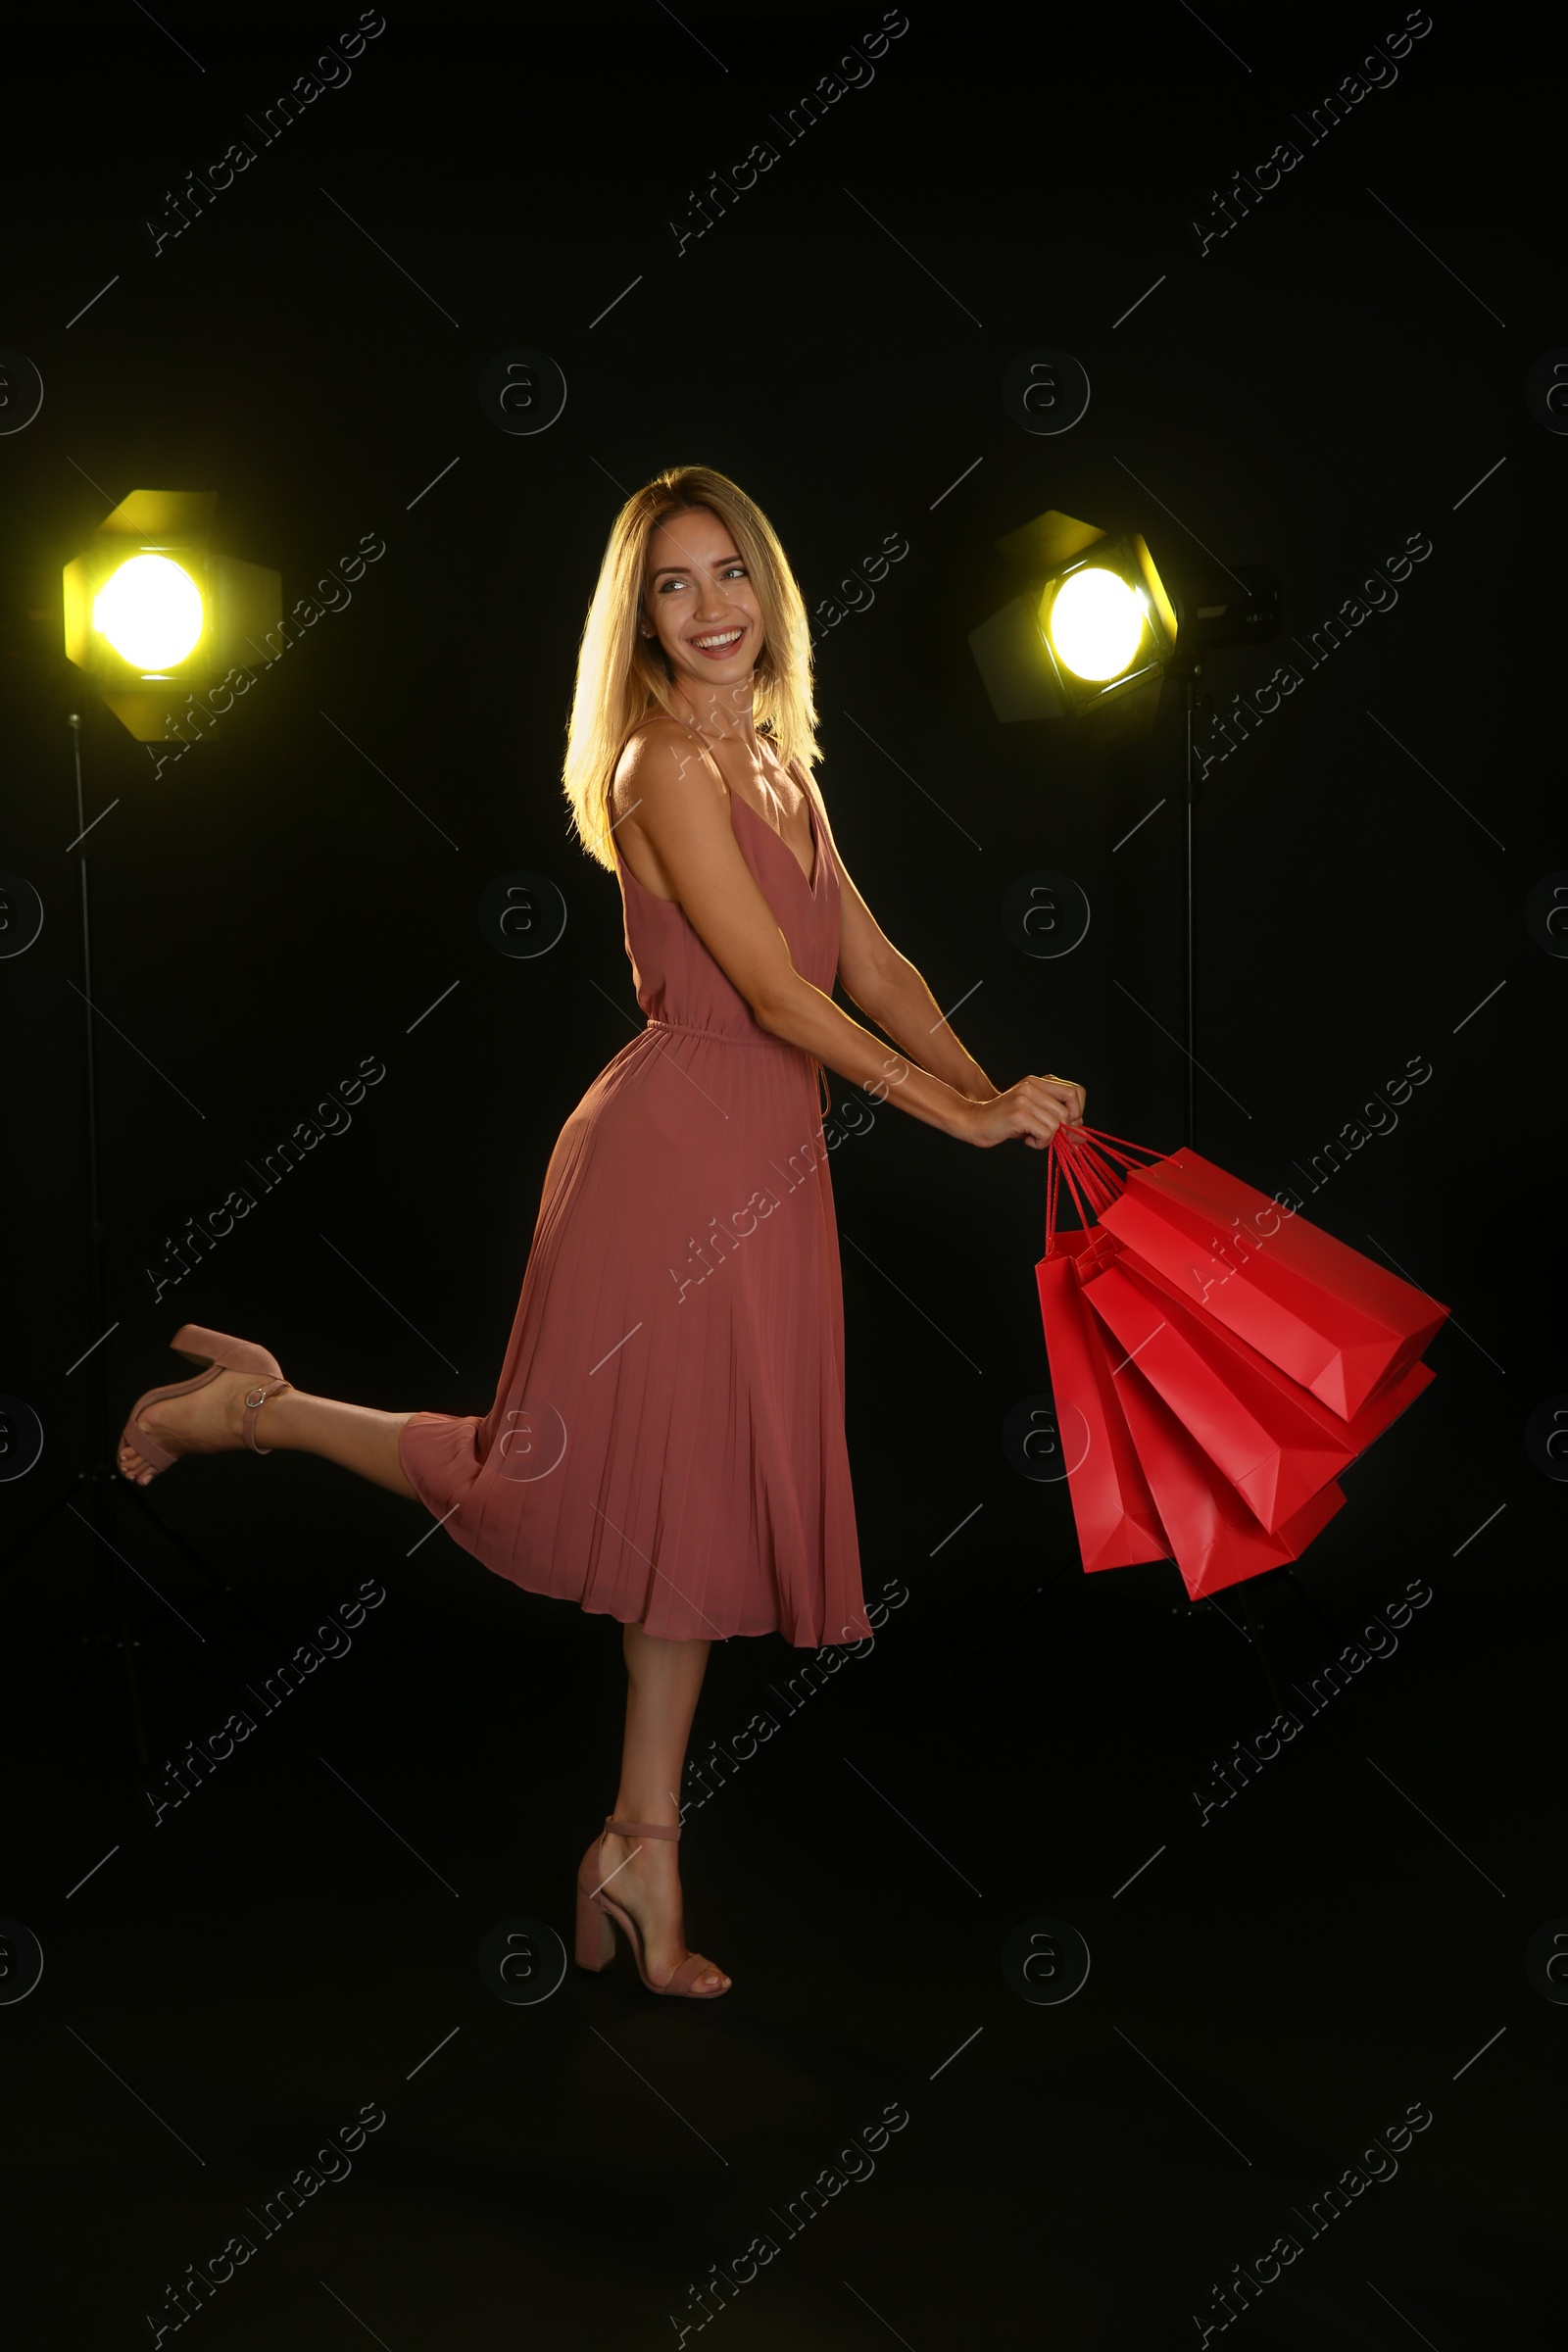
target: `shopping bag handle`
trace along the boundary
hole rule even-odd
[[[1059,1125],[1051,1139],[1048,1174],[1046,1224],[1046,1256],[1054,1252],[1059,1202],[1058,1178],[1066,1182],[1084,1230],[1089,1230],[1094,1220],[1091,1211],[1102,1211],[1120,1196],[1128,1170],[1166,1156],[1156,1150],[1077,1122]]]

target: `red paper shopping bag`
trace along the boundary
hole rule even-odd
[[[1095,1239],[1090,1233],[1048,1232],[1047,1253],[1036,1268],[1054,1399],[1067,1465],[1067,1478],[1084,1569],[1098,1570],[1170,1557],[1171,1548],[1137,1458],[1107,1366],[1103,1342],[1095,1319],[1087,1311],[1074,1259]]]
[[[1126,1363],[1113,1377],[1124,1414],[1189,1596],[1196,1599],[1298,1558],[1347,1499],[1338,1485],[1329,1481],[1298,1511],[1273,1531],[1264,1530],[1225,1477],[1215,1468],[1133,1362]]]
[[[1126,1165],[1124,1190],[1099,1209],[1102,1223],[1205,1313],[1241,1338],[1347,1420],[1416,1360],[1447,1316],[1448,1308],[1188,1148],[1146,1167]]]
[[[1320,1489],[1341,1474],[1435,1377],[1425,1364],[1411,1364],[1347,1421],[1240,1338],[1188,1301],[1129,1248],[1085,1280],[1085,1298],[1113,1341],[1112,1369],[1130,1360],[1266,1531],[1279,1531]]]

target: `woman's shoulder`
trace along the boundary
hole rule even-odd
[[[691,731],[679,720],[662,710],[649,712],[635,724],[623,740],[615,763],[615,774],[623,774],[658,748],[670,743],[689,744]]]
[[[618,823],[628,816],[649,784],[666,770],[662,755],[678,753],[677,769],[690,758],[694,742],[693,731],[680,720],[662,710],[655,710],[637,722],[622,743],[610,778],[608,797],[612,819]],[[698,740],[696,747],[700,754],[705,749]]]

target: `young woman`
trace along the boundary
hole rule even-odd
[[[597,1077],[562,1130],[551,1159],[496,1401],[484,1417],[390,1412],[301,1394],[263,1348],[186,1325],[172,1342],[204,1374],[137,1400],[121,1444],[120,1468],[141,1485],[182,1455],[235,1448],[313,1451],[421,1503],[497,1574],[621,1622],[629,1690],[616,1803],[577,1876],[576,1959],[601,1967],[619,1924],[651,1990],[712,1998],[732,1980],[685,1942],[676,1851],[684,1756],[711,1640],[773,1633],[808,1648],[867,1638],[844,1423],[842,1273],[817,1090],[825,1067],[957,1139],[985,1149],[1021,1135],[1036,1150],[1083,1114],[1084,1089],[1053,1075],[1026,1077],[1000,1095],[955,1036],[918,972],[887,940],[840,860],[810,764],[817,759],[806,608],[778,539],[761,512],[722,473],[691,466],[666,470],[628,500],[612,526],[583,633],[564,774],[579,840],[621,883],[626,946],[647,1025]],[[906,1053],[896,1054],[832,1001],[834,981]]]

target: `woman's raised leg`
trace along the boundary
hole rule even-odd
[[[291,1388],[271,1393],[258,1409],[255,1426],[256,1444],[267,1449],[314,1452],[410,1499],[418,1499],[402,1467],[397,1441],[410,1415],[307,1395]],[[186,1396],[164,1399],[143,1409],[140,1425],[168,1451],[175,1454],[220,1452],[243,1446],[244,1396],[255,1384],[255,1374],[227,1371]],[[144,1486],[155,1473],[133,1446],[122,1446],[119,1466],[134,1482]]]

